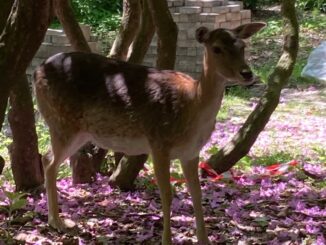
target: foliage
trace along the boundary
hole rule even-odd
[[[326,12],[326,0],[297,0],[296,2],[298,7],[303,10],[312,10],[316,9],[320,10],[324,12]]]
[[[261,9],[264,6],[273,4],[278,3],[280,3],[280,0],[244,0],[243,3],[244,3],[244,7],[253,10]]]
[[[3,190],[2,190],[4,195],[3,198],[7,199],[7,205],[5,206],[0,206],[0,211],[1,209],[6,211],[8,215],[9,221],[11,221],[13,217],[13,212],[20,209],[24,208],[26,205],[27,204],[26,193],[16,192],[11,192]]]

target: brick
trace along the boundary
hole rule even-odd
[[[230,12],[239,12],[241,10],[240,5],[229,5],[227,6]]]
[[[226,16],[226,20],[229,21],[241,20],[241,16],[240,12],[236,12],[232,13],[227,13]]]
[[[203,7],[202,12],[205,13],[211,13],[212,12],[212,8],[210,7]]]
[[[197,6],[201,7],[203,2],[196,0],[185,0],[185,6]]]
[[[220,23],[219,22],[215,22],[214,25],[214,29],[220,28]]]
[[[193,40],[179,40],[178,42],[178,46],[181,47],[188,47],[186,48],[192,47],[196,47],[197,45],[197,41]]]
[[[200,16],[200,21],[203,22],[214,22],[216,21],[216,17],[219,15],[215,13],[201,13]]]
[[[51,43],[52,41],[52,36],[50,35],[46,35],[44,38],[43,42],[47,43]]]
[[[180,56],[187,55],[187,48],[183,47],[179,47],[179,45],[176,46],[178,46],[177,49],[177,53],[176,51],[177,55],[182,55]]]
[[[189,21],[188,14],[181,13],[179,16],[179,22],[189,23],[187,22]]]
[[[223,22],[221,23],[220,24],[220,28],[230,28],[230,22]]]
[[[180,20],[180,18],[181,14],[179,13],[173,13],[172,15],[173,19],[175,22],[179,22]]]
[[[187,31],[185,30],[180,30],[178,33],[178,40],[188,40]]]
[[[241,26],[241,21],[239,20],[234,20],[236,21],[231,21],[230,24],[230,28],[235,28],[239,26],[240,24]]]
[[[194,30],[198,28],[199,26],[200,28],[200,23],[191,23],[187,22],[189,23],[179,23],[178,27],[180,32],[180,30],[185,30],[194,29]]]
[[[190,39],[195,39],[195,31],[196,33],[195,29],[189,29],[187,32],[187,38]]]
[[[184,6],[184,1],[182,0],[177,0],[173,1],[173,6],[175,7],[179,7]]]
[[[46,33],[46,35],[53,35],[51,36],[56,35],[64,35],[64,34],[63,30],[52,29],[48,29]]]
[[[241,22],[241,24],[246,24],[251,23],[251,19],[242,19]]]
[[[180,13],[191,14],[196,13],[200,13],[201,11],[201,7],[180,7]]]
[[[209,7],[222,6],[224,4],[224,0],[220,1],[222,0],[206,0],[202,2],[202,6],[205,7]]]
[[[240,11],[241,17],[241,19],[251,19],[251,11],[249,10],[242,10]]]
[[[188,48],[187,51],[187,56],[196,56],[197,55],[196,48]]]
[[[215,19],[215,22],[219,23],[227,21],[226,20],[226,14],[218,14]]]
[[[229,12],[229,11],[228,7],[224,6],[219,6],[217,7],[213,7],[212,10],[213,13],[225,13]]]
[[[240,9],[243,9],[243,2],[241,1],[229,1],[228,4],[233,5],[235,4],[240,6]]]
[[[56,36],[52,36],[52,43],[55,44],[68,44],[69,42],[68,38],[64,35],[54,35]]]
[[[188,14],[188,21],[191,22],[199,22],[200,20],[199,14],[197,13],[195,14]]]

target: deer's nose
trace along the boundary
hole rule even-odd
[[[246,81],[251,81],[253,78],[253,74],[251,70],[249,69],[243,69],[240,73],[240,74],[244,79]]]

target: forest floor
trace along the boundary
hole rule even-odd
[[[302,30],[305,36],[303,48],[300,49],[298,66],[287,88],[283,90],[280,104],[247,156],[240,160],[232,171],[237,177],[224,176],[220,179],[201,179],[206,226],[212,244],[326,244],[326,97],[326,85],[301,78],[299,74],[311,49],[317,46],[320,41],[326,39],[326,34],[312,28]],[[66,175],[58,181],[61,216],[76,221],[77,227],[66,234],[60,233],[47,226],[47,210],[45,194],[13,194],[14,186],[8,172],[0,178],[0,245],[5,244],[159,244],[161,238],[162,226],[161,206],[158,191],[153,178],[153,172],[149,161],[146,165],[147,171],[142,171],[137,181],[137,192],[122,192],[109,186],[107,176],[99,175],[93,184],[72,185],[71,177]],[[234,135],[257,103],[264,88],[264,83],[248,88],[233,87],[227,90],[213,135],[202,151],[202,161],[214,153]],[[175,244],[193,244],[196,240],[192,204],[182,177],[179,164],[175,162],[172,166],[172,175],[176,181],[171,182],[174,193],[172,205],[172,226],[173,240]],[[258,38],[253,40],[252,55],[252,62],[260,78],[264,80],[277,59],[282,41],[277,39],[280,30],[275,27],[279,25],[279,20],[265,15],[270,27]],[[276,52],[271,54],[270,49],[266,50],[266,45],[270,45]],[[272,38],[266,39],[270,34]]]

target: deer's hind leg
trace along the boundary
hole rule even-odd
[[[57,190],[56,182],[58,169],[60,164],[67,158],[73,154],[83,145],[88,141],[85,136],[79,133],[67,135],[60,134],[55,131],[50,130],[51,140],[51,150],[43,160],[44,173],[45,177],[45,186],[47,195],[48,215],[48,221],[49,225],[56,229],[60,231],[64,231],[65,229],[74,226],[73,222],[66,221],[62,221],[59,217],[58,197]]]

